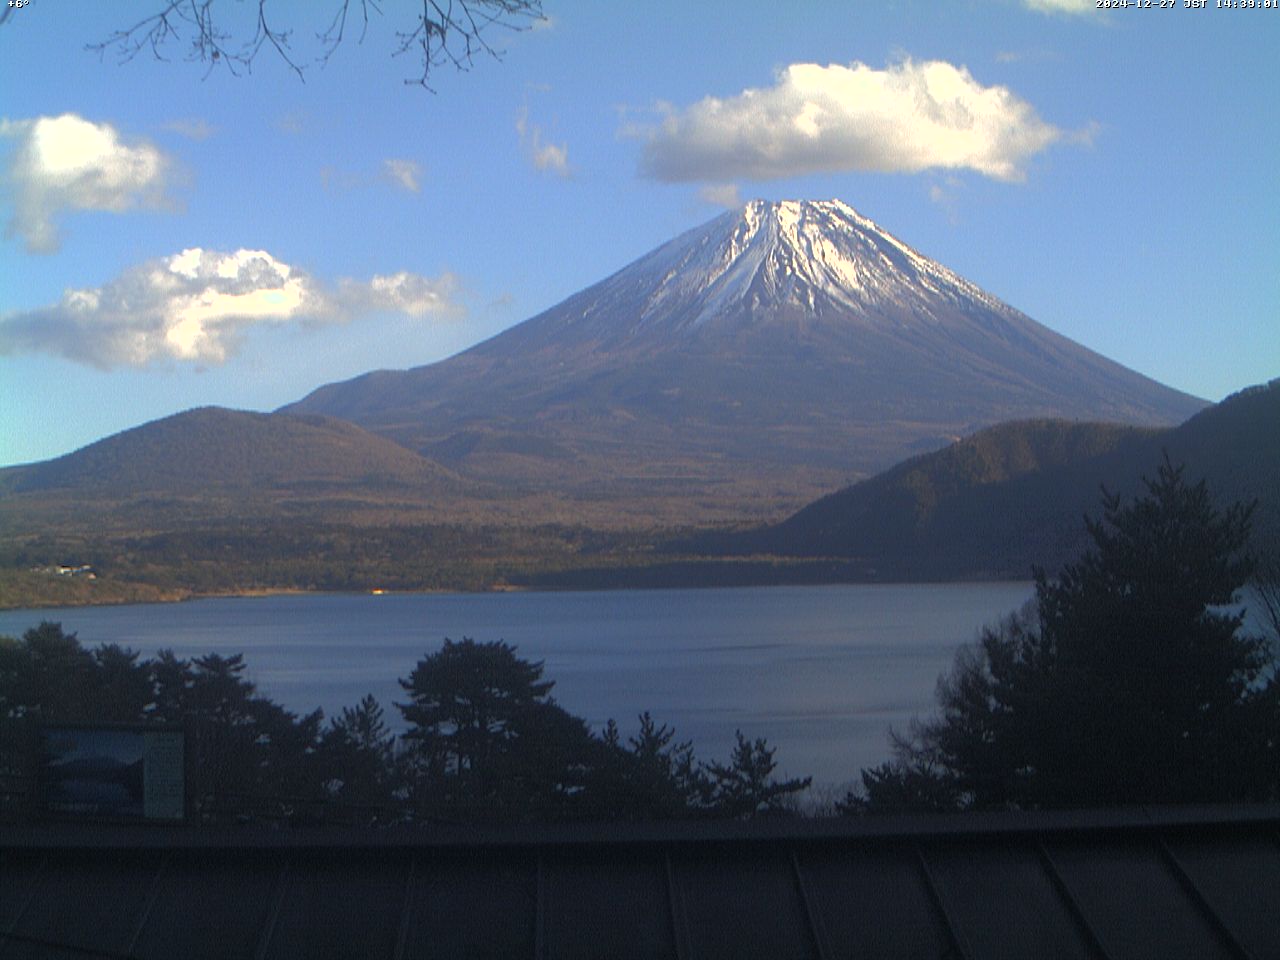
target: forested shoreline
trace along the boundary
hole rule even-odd
[[[0,642],[0,699],[7,767],[18,770],[32,761],[29,744],[38,744],[43,724],[147,726],[186,731],[189,817],[198,823],[250,817],[305,822],[497,822],[543,820],[733,817],[788,811],[790,799],[809,785],[809,778],[776,779],[774,753],[765,740],[739,736],[731,756],[724,762],[700,760],[673,729],[644,713],[629,736],[612,720],[598,733],[555,702],[541,665],[517,657],[515,648],[501,641],[450,640],[418,662],[410,677],[399,680],[406,699],[395,704],[407,727],[401,735],[393,733],[384,706],[370,695],[326,721],[321,710],[299,716],[256,691],[243,656],[210,654],[185,661],[167,650],[148,660],[115,644],[89,649],[55,623],[45,622],[25,632],[21,639]]]
[[[296,471],[284,468],[278,483],[259,489],[238,473],[235,486],[219,486],[181,457],[165,459],[150,447],[113,449],[115,470],[155,478],[180,467],[183,483],[146,487],[88,483],[95,473],[86,462],[27,490],[22,467],[0,475],[0,610],[294,592],[441,591],[466,592],[513,589],[607,589],[883,582],[972,582],[1026,578],[1033,563],[1054,569],[1074,560],[1090,543],[1078,517],[1094,508],[1099,483],[1126,495],[1141,496],[1142,479],[1165,450],[1211,484],[1223,508],[1234,500],[1258,502],[1250,518],[1257,551],[1272,554],[1280,534],[1280,445],[1276,443],[1280,390],[1269,384],[1242,391],[1175,428],[1154,431],[1110,425],[1041,420],[1000,424],[827,495],[792,513],[784,501],[729,519],[705,512],[709,498],[692,494],[679,512],[645,515],[642,503],[626,499],[605,517],[599,500],[569,498],[555,506],[499,497],[479,508],[438,499],[426,503],[379,488],[323,496],[285,483]],[[49,571],[91,569],[93,578]],[[194,463],[215,462],[203,448]],[[242,449],[235,463],[253,465]]]
[[[938,712],[893,735],[890,761],[860,772],[861,785],[826,812],[850,814],[1172,803],[1272,801],[1280,799],[1280,687],[1275,642],[1280,633],[1280,565],[1250,540],[1251,504],[1218,508],[1203,482],[1192,484],[1166,459],[1138,497],[1104,494],[1102,516],[1085,524],[1092,547],[1052,578],[1037,570],[1035,601],[962,649],[938,689]],[[725,761],[704,761],[669,727],[645,713],[632,733],[611,721],[597,732],[553,700],[554,681],[504,641],[445,640],[400,681],[403,734],[393,735],[385,706],[370,696],[332,716],[292,713],[255,690],[242,655],[180,659],[167,650],[150,659],[114,644],[89,649],[49,621],[14,639],[0,638],[0,714],[9,771],[28,768],[46,724],[148,724],[185,729],[189,753],[189,814],[198,822],[242,818],[324,822],[630,820],[795,814],[810,778],[776,779],[774,751],[765,740],[742,736]],[[1270,635],[1249,633],[1242,613],[1228,609],[1251,584],[1269,620]]]

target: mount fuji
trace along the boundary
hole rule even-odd
[[[743,519],[774,514],[915,454],[1003,420],[1049,417],[1157,426],[1181,423],[1206,403],[1150,380],[1046,328],[908,246],[843,202],[754,201],[669,241],[613,275],[525,322],[444,361],[403,371],[381,371],[322,387],[284,411],[340,417],[444,464],[464,477],[525,494],[567,496],[576,503],[620,504],[649,519]]]

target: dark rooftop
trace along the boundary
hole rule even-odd
[[[191,828],[63,824],[0,827],[0,958],[374,957],[379,958],[855,958],[1280,958],[1280,805],[1258,807],[1149,809],[929,817],[484,828],[340,829]]]

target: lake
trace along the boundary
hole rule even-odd
[[[842,784],[855,780],[860,769],[888,758],[888,728],[905,729],[913,716],[931,712],[936,679],[949,667],[957,647],[976,638],[980,628],[1022,605],[1034,594],[1031,583],[1013,583],[857,585],[683,590],[412,595],[305,595],[200,600],[186,603],[0,612],[0,635],[16,636],[43,619],[59,622],[88,646],[115,642],[149,655],[170,647],[181,657],[244,652],[250,677],[264,694],[298,713],[322,707],[328,716],[372,692],[394,720],[400,716],[391,704],[404,698],[396,678],[408,676],[421,656],[438,649],[443,639],[507,640],[525,659],[542,660],[559,704],[598,728],[612,716],[625,734],[634,733],[641,710],[674,727],[680,739],[691,739],[701,760],[727,759],[736,731],[769,740],[786,775],[813,775],[816,784]]]

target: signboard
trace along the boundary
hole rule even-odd
[[[179,822],[185,817],[185,736],[182,730],[139,727],[83,726],[50,726],[43,729],[42,775],[46,812],[58,816],[91,819],[134,820]]]

